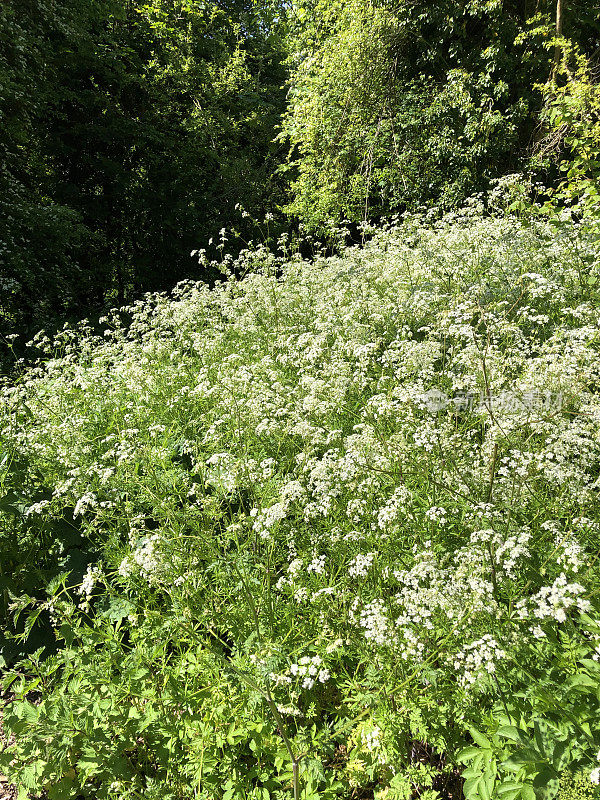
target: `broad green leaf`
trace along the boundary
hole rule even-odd
[[[456,758],[459,762],[464,763],[471,760],[477,756],[481,755],[481,749],[477,747],[473,746],[468,746],[462,750],[457,754]]]
[[[481,776],[473,778],[471,778],[465,781],[463,788],[463,792],[467,800],[471,800],[473,798],[480,798],[479,790],[479,786],[481,781]]]
[[[497,731],[497,735],[515,742],[521,742],[523,737],[523,732],[514,726],[507,725],[499,727]]]
[[[474,741],[481,747],[488,750],[492,748],[492,745],[489,739],[483,734],[470,725],[468,729]]]
[[[522,800],[536,800],[536,795],[534,790],[531,785],[523,785],[521,792],[521,796]]]

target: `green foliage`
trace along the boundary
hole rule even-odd
[[[0,563],[11,567],[7,639],[35,651],[5,671],[5,687],[16,695],[4,710],[4,726],[16,736],[0,755],[0,771],[19,785],[21,797],[46,791],[50,797],[284,800],[295,789],[302,800],[333,800],[368,794],[381,800],[459,797],[505,800],[553,799],[575,772],[599,778],[597,717],[599,708],[598,554],[600,239],[597,225],[482,217],[473,211],[426,226],[420,217],[379,231],[362,247],[311,262],[288,250],[280,260],[263,248],[242,254],[214,288],[191,281],[104,317],[99,332],[84,324],[35,341],[43,357],[0,394],[0,427],[3,442]]]
[[[600,85],[595,76],[592,64],[573,42],[562,41],[562,58],[553,80],[541,87],[545,102],[542,117],[547,133],[538,148],[538,155],[557,164],[560,176],[558,184],[551,193],[550,201],[555,205],[566,206],[579,215],[594,216],[600,214],[600,194],[598,187],[600,176]]]
[[[16,596],[44,601],[45,588],[67,570],[76,580],[81,580],[89,563],[97,559],[98,554],[93,551],[89,539],[82,535],[81,526],[73,517],[73,508],[66,507],[64,514],[48,519],[36,511],[39,503],[41,509],[50,499],[52,494],[26,459],[21,458],[17,452],[7,448],[0,453],[0,509],[4,522],[0,527],[0,551],[1,555],[0,580],[0,667],[10,664],[27,652],[41,648],[53,649],[54,638],[47,612],[39,612],[26,623],[14,624],[9,609]],[[25,641],[17,641],[13,636],[26,630],[28,634]],[[19,537],[14,535],[15,530],[19,530]]]
[[[291,159],[298,174],[292,185],[293,201],[289,209],[314,229],[331,218],[357,220],[423,205],[434,205],[446,209],[460,205],[466,197],[486,186],[486,180],[518,165],[519,154],[524,154],[536,106],[533,83],[547,57],[537,58],[529,40],[514,45],[517,34],[525,28],[520,12],[496,2],[425,4],[353,1],[330,4],[308,0],[298,4],[299,31],[292,60],[292,92],[283,128],[292,146]]]
[[[4,167],[0,179],[0,336],[22,331],[33,335],[44,323],[101,309],[108,302],[120,304],[146,290],[169,288],[182,278],[202,274],[188,253],[234,219],[236,202],[259,214],[278,199],[278,187],[273,176],[277,149],[271,142],[283,105],[282,43],[276,35],[280,21],[271,5],[235,0],[225,3],[104,0],[9,1],[0,10],[0,112],[2,116],[0,151]]]
[[[0,757],[3,770],[9,770],[16,754],[20,766],[16,776],[23,788],[22,797],[46,785],[53,800],[81,795],[92,798],[176,798],[190,796],[190,787],[202,785],[203,791],[194,797],[243,797],[244,788],[256,783],[268,791],[286,781],[286,753],[272,723],[258,721],[253,706],[219,668],[219,656],[200,646],[191,626],[146,609],[133,635],[126,631],[127,613],[131,620],[134,607],[117,611],[114,601],[96,616],[96,625],[83,627],[72,619],[64,618],[59,635],[64,645],[59,654],[41,663],[35,659],[22,664],[33,677],[11,684],[18,698],[5,715],[5,722],[18,738],[12,753]],[[44,700],[36,705],[24,699],[29,691],[43,691]]]
[[[554,2],[484,0],[427,3],[404,0],[295,0],[207,0],[7,0],[0,9],[0,353],[7,356],[14,334],[23,334],[14,354],[22,355],[24,342],[39,329],[88,314],[94,321],[105,308],[131,301],[147,291],[166,290],[184,278],[215,280],[218,274],[188,255],[194,249],[219,250],[210,244],[218,231],[234,225],[245,243],[252,233],[247,216],[237,214],[238,203],[257,219],[285,208],[293,220],[325,238],[342,219],[357,223],[427,206],[435,213],[458,207],[472,194],[487,191],[489,182],[525,167],[540,120],[548,134],[542,143],[544,180],[553,188],[553,205],[578,204],[582,214],[597,212],[598,110],[594,55],[600,24],[595,4],[582,0],[570,4],[564,20],[563,63],[546,85],[552,68]]]
[[[422,206],[446,209],[459,207],[468,196],[486,189],[490,180],[525,166],[542,103],[534,85],[546,79],[551,70],[553,4],[537,3],[535,11],[528,3],[473,2],[411,3],[380,0],[340,0],[336,3],[302,0],[296,3],[291,48],[291,93],[284,121],[284,135],[290,143],[291,202],[287,208],[311,229],[322,230],[329,219],[358,221]],[[567,12],[568,34],[587,48],[597,38],[598,20],[589,2]]]
[[[508,800],[552,800],[565,794],[567,786],[576,779],[568,777],[587,767],[586,784],[589,788],[583,796],[595,796],[588,769],[595,764],[589,756],[600,748],[600,742],[594,722],[600,706],[600,668],[594,648],[579,640],[572,641],[563,635],[550,638],[545,646],[537,647],[552,659],[553,668],[549,673],[527,667],[540,660],[541,652],[525,655],[523,673],[515,675],[518,681],[517,690],[498,687],[501,698],[485,721],[484,734],[472,729],[473,744],[459,754],[458,759],[469,766],[463,773],[465,780],[464,793],[467,800],[483,800],[496,797]],[[593,641],[600,631],[596,622],[583,618],[582,628]]]

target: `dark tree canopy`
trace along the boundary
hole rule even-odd
[[[98,308],[106,302],[121,302],[147,290],[167,288],[193,273],[195,266],[188,253],[233,219],[236,202],[258,213],[279,201],[273,175],[278,156],[273,133],[283,106],[283,49],[273,11],[248,2],[172,2],[165,0],[14,0],[0,8],[0,81],[2,122],[0,152],[2,156],[0,234],[2,266],[2,327],[33,328],[51,317]]]

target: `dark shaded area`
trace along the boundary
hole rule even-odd
[[[102,308],[126,302],[144,292],[167,289],[183,278],[211,279],[189,251],[202,246],[224,226],[241,219],[234,209],[238,202],[257,215],[278,202],[279,183],[272,177],[280,156],[272,139],[284,102],[281,40],[276,37],[278,20],[254,3],[238,0],[223,2],[174,4],[165,0],[56,0],[9,0],[0,7],[0,340],[15,332],[27,337],[43,326],[100,312]]]

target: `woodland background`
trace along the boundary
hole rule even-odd
[[[521,171],[547,189],[559,185],[561,159],[595,181],[598,151],[596,70],[600,37],[600,16],[595,1],[575,0],[559,10],[547,0],[442,0],[438,2],[374,0],[218,0],[7,0],[0,10],[0,335],[23,334],[25,339],[43,326],[100,313],[104,308],[128,302],[147,291],[170,289],[181,278],[212,280],[214,274],[189,253],[199,247],[217,256],[220,229],[233,227],[244,240],[257,235],[250,220],[276,215],[268,233],[304,228],[321,239],[334,223],[358,223],[424,207],[443,212],[460,206],[468,196],[488,190],[491,180]]]

